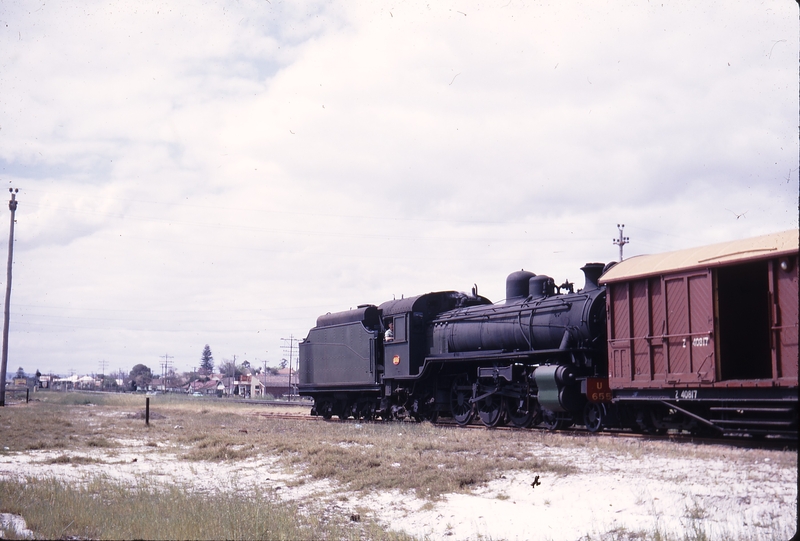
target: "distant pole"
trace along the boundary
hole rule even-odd
[[[101,390],[106,388],[106,367],[108,363],[103,359],[101,362],[100,360],[101,372],[102,379],[101,384]]]
[[[284,345],[284,349],[288,347],[289,351],[289,389],[288,400],[291,401],[292,399],[292,374],[293,354],[293,350],[294,344],[297,340],[291,334],[289,339],[281,338],[284,342],[288,342],[288,346]]]
[[[623,230],[625,226],[624,224],[617,224],[618,229],[619,233],[619,239],[612,239],[613,243],[619,246],[620,253],[619,258],[620,263],[623,259],[623,246],[631,241],[628,237],[623,236]]]
[[[2,352],[2,359],[0,362],[0,407],[5,406],[5,398],[7,366],[9,321],[12,272],[14,233],[15,213],[17,207],[16,194],[19,189],[8,188],[11,193],[11,198],[9,202],[9,208],[11,212],[10,223],[10,229],[8,251],[7,278],[5,301]]]
[[[169,368],[169,359],[175,358],[166,354],[162,357],[166,360],[162,363],[161,362],[162,368],[162,382],[163,392],[166,393],[167,391],[166,381]]]

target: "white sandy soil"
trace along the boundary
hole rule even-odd
[[[258,456],[246,461],[214,462],[192,462],[181,460],[174,450],[158,449],[135,440],[116,440],[121,447],[68,454],[95,457],[104,463],[81,465],[44,463],[63,451],[30,451],[23,453],[0,453],[0,477],[55,476],[78,481],[94,474],[132,484],[145,480],[181,484],[198,491],[237,490],[254,485],[273,491],[285,500],[296,501],[306,511],[377,518],[387,526],[422,538],[455,540],[486,539],[572,541],[582,539],[622,539],[640,532],[659,532],[681,538],[685,533],[703,530],[712,540],[719,537],[761,539],[782,532],[795,533],[797,521],[797,460],[794,452],[737,449],[725,445],[715,446],[710,458],[688,458],[689,444],[665,443],[676,448],[666,454],[637,452],[634,445],[630,453],[611,456],[588,444],[585,448],[561,448],[538,444],[537,455],[547,459],[566,461],[579,469],[579,473],[564,475],[541,473],[535,486],[535,472],[509,472],[468,494],[452,494],[432,503],[404,493],[388,492],[365,494],[350,493],[331,481],[311,481],[300,471],[286,471],[273,456]]]

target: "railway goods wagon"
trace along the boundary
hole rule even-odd
[[[672,428],[701,433],[798,436],[798,230],[791,231],[663,254],[632,257],[614,266],[600,279],[607,293],[608,386],[593,403],[587,426],[595,430],[611,424],[613,415],[619,416],[618,423],[647,431],[662,432]]]

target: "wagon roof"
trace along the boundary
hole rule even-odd
[[[752,260],[776,257],[798,252],[799,231],[796,229],[757,237],[652,255],[634,256],[615,265],[600,278],[600,284],[620,281],[651,275],[661,274],[697,268],[705,268],[725,265]]]

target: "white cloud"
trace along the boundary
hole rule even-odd
[[[616,223],[626,222],[627,254],[661,251],[797,227],[797,50],[796,8],[781,1],[750,5],[633,2],[626,4],[546,4],[514,1],[444,5],[410,1],[393,5],[259,2],[40,5],[7,4],[0,35],[0,181],[20,187],[10,351],[26,369],[96,371],[104,358],[112,368],[151,363],[168,352],[181,370],[193,366],[207,342],[218,358],[281,359],[280,338],[303,336],[319,314],[436,289],[469,289],[475,281],[492,300],[503,298],[505,274],[522,267],[581,283],[579,268],[586,261],[616,259]]]

